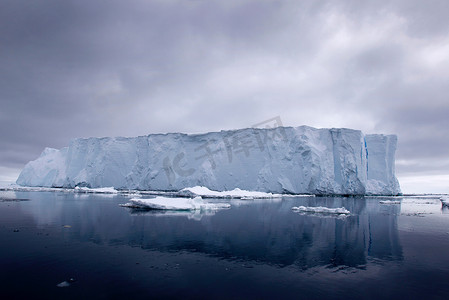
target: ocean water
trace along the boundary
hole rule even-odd
[[[120,298],[141,299],[158,298],[212,299],[447,299],[449,294],[449,210],[435,197],[405,197],[393,199],[372,198],[312,197],[286,197],[282,199],[258,200],[228,200],[210,199],[210,201],[231,203],[231,209],[203,213],[142,211],[119,207],[130,199],[123,195],[78,194],[59,192],[22,192],[2,191],[0,195],[0,282],[2,299],[111,299]],[[290,208],[300,205],[307,206],[344,207],[352,213],[348,217],[294,212]],[[400,200],[401,204],[380,204],[381,200]]]

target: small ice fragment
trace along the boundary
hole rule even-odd
[[[388,200],[383,200],[378,202],[381,204],[401,204],[401,203],[400,201]]]
[[[292,207],[292,210],[299,212],[319,213],[324,214],[350,214],[350,211],[344,208],[345,207],[337,208],[317,207],[311,207],[299,206],[297,207]]]
[[[69,278],[71,279],[62,282],[56,285],[58,287],[69,287],[71,284],[72,283],[76,282],[76,279],[72,278]]]
[[[69,287],[70,285],[71,284],[67,281],[64,281],[60,283],[55,286],[62,288],[63,287]]]
[[[71,228],[73,226],[69,225],[65,225],[62,227],[67,228]]]

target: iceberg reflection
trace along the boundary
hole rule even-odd
[[[121,208],[117,204],[126,202],[127,198],[120,196],[111,199],[90,195],[86,198],[80,198],[70,194],[44,193],[27,193],[27,198],[32,200],[18,204],[24,214],[33,216],[38,227],[71,224],[70,234],[63,237],[89,242],[93,242],[105,245],[128,245],[142,249],[175,252],[180,251],[194,252],[225,259],[240,260],[273,265],[281,267],[292,266],[302,269],[306,269],[319,266],[332,267],[344,266],[362,268],[370,261],[387,261],[402,260],[402,249],[398,235],[397,219],[401,212],[401,205],[381,205],[378,199],[362,198],[322,197],[288,197],[280,201],[245,201],[243,205],[231,205],[231,209],[216,211],[147,211]],[[313,214],[301,214],[291,211],[292,206],[321,206],[331,208],[345,207],[352,213],[344,217],[332,217]],[[18,197],[26,198],[18,193]]]

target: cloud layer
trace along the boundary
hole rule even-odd
[[[37,157],[45,146],[60,148],[67,145],[71,138],[94,136],[133,136],[161,132],[201,132],[246,127],[279,115],[285,125],[296,126],[304,124],[317,127],[348,127],[362,130],[367,133],[396,133],[399,137],[397,172],[399,177],[449,175],[449,100],[449,22],[447,1],[303,1],[241,0],[213,1],[207,0],[113,1],[33,1],[8,0],[0,2],[0,133],[3,145],[0,149],[0,166],[7,168],[21,168],[28,161]]]

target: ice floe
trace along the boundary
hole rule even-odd
[[[158,196],[158,197],[148,199],[136,198],[132,198],[129,203],[120,205],[120,206],[135,208],[162,210],[214,210],[230,208],[231,205],[227,203],[210,203],[203,200],[202,197],[188,198],[174,198]]]
[[[202,186],[198,186],[187,188],[177,191],[162,191],[140,190],[133,190],[129,189],[123,190],[118,190],[112,187],[94,188],[83,187],[67,188],[29,187],[14,185],[10,185],[6,187],[0,187],[0,191],[29,192],[58,192],[82,194],[123,195],[134,198],[145,196],[157,196],[180,197],[186,197],[193,198],[200,195],[203,198],[215,198],[238,199],[246,200],[263,199],[267,199],[291,197],[314,197],[314,195],[302,194],[295,195],[293,194],[277,194],[255,191],[242,190],[238,188],[230,191],[215,191]]]
[[[11,184],[10,186],[0,188],[0,191],[28,192],[53,192],[76,193],[81,193],[104,194],[114,194],[114,195],[119,193],[119,191],[112,187],[93,188],[81,187],[70,188],[50,187],[34,187],[20,186]]]
[[[213,191],[206,187],[202,186],[191,187],[182,189],[179,194],[183,195],[196,196],[200,196],[204,198],[236,198],[240,199],[249,200],[265,198],[277,198],[282,197],[282,194],[276,194],[263,192],[242,190],[238,188],[230,191]]]
[[[57,284],[56,286],[61,288],[68,287],[73,283],[77,281],[76,280],[72,278],[71,278],[68,280],[64,281]]]

